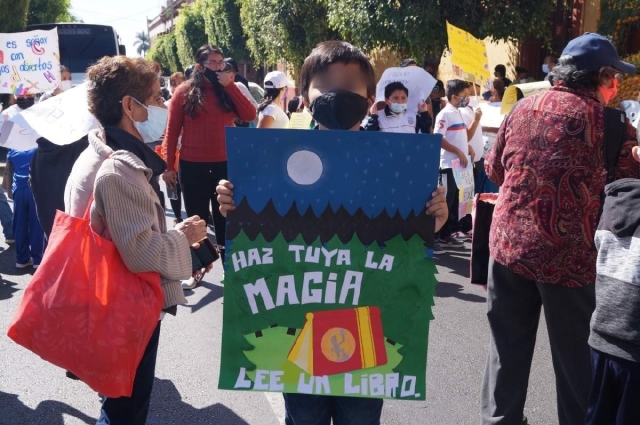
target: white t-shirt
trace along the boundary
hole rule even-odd
[[[416,134],[416,115],[411,115],[406,112],[399,114],[393,114],[387,115],[385,110],[379,111],[378,118],[379,127],[381,132],[401,133]]]
[[[281,107],[277,105],[272,103],[265,108],[259,115],[260,120],[264,116],[269,116],[273,118],[274,122],[270,128],[288,128],[289,123],[289,119]]]
[[[447,104],[436,117],[434,129],[434,133],[442,134],[447,141],[462,151],[466,155],[468,155],[468,150],[467,127],[464,122],[461,114],[458,108],[451,105]],[[454,153],[441,149],[441,154],[440,169],[448,169],[452,168],[452,161],[460,158]]]
[[[481,126],[479,123],[472,138],[469,142],[475,153],[473,160],[474,163],[479,161],[482,157],[483,149],[484,148],[482,130]],[[475,115],[475,111],[470,107],[466,107],[459,110],[463,118],[464,123],[468,129],[472,127]]]

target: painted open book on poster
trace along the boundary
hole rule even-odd
[[[416,400],[425,400],[427,343],[436,282],[431,250],[434,234],[434,219],[425,214],[425,205],[437,187],[441,136],[339,131],[275,130],[228,128],[227,141],[229,180],[233,183],[236,209],[228,214],[227,228],[222,355],[219,388],[225,389]]]

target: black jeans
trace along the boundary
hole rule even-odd
[[[225,246],[225,232],[226,220],[219,211],[216,189],[219,181],[227,178],[227,162],[201,163],[191,162],[180,160],[179,167],[179,178],[183,194],[186,212],[188,217],[196,215],[206,220],[208,224],[213,224],[217,242],[221,246]],[[211,213],[213,218],[213,222],[209,219]]]
[[[136,371],[133,389],[131,397],[106,398],[103,403],[100,417],[95,425],[145,425],[148,413],[153,385],[155,377],[155,370],[161,323],[159,320]]]
[[[456,184],[452,169],[441,169],[440,174],[441,178],[446,185],[447,189],[446,196],[446,200],[449,211],[449,217],[447,221],[436,236],[442,239],[446,239],[447,238],[459,230],[458,206],[459,202],[459,191]]]
[[[182,192],[180,183],[178,182],[176,186],[177,199],[170,199],[170,202],[172,210],[176,219],[181,220],[182,220]]]

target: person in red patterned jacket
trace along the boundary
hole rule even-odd
[[[502,188],[494,214],[490,238],[490,260],[488,282],[488,318],[491,332],[490,347],[482,390],[482,424],[523,424],[523,413],[541,308],[544,308],[556,379],[559,425],[584,425],[591,383],[590,351],[588,344],[590,319],[595,307],[596,252],[594,245],[594,237],[601,210],[603,191],[607,177],[604,159],[604,107],[615,94],[617,86],[616,72],[634,73],[635,67],[620,60],[614,46],[601,35],[587,33],[569,42],[552,74],[555,86],[546,92],[521,100],[502,124],[493,149],[487,157],[485,166],[488,177]],[[640,165],[633,160],[631,152],[635,142],[635,130],[627,122],[629,137],[621,150],[615,174],[617,178],[629,177],[640,178]]]
[[[234,73],[226,69],[222,50],[206,44],[196,51],[196,66],[191,78],[175,90],[169,108],[169,117],[163,146],[164,158],[168,166],[167,171],[163,177],[168,186],[173,187],[177,184],[178,176],[174,166],[178,140],[182,134],[179,164],[180,183],[188,216],[198,216],[214,225],[217,242],[223,246],[225,242],[225,218],[220,214],[215,189],[218,181],[227,178],[227,158],[225,138],[225,127],[234,125],[235,118],[245,122],[253,121],[256,117],[256,110],[254,106],[234,84]],[[185,289],[190,289],[195,285],[192,281],[185,283]],[[211,207],[213,211],[213,224],[209,219]],[[221,257],[224,261],[224,249]]]

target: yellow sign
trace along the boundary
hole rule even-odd
[[[480,84],[490,78],[487,53],[484,41],[478,39],[467,32],[454,26],[447,22],[448,42],[452,55],[453,72],[458,78]]]
[[[522,84],[512,84],[511,86],[507,87],[504,93],[501,105],[501,114],[506,115],[511,111],[519,99],[518,91],[522,92],[522,97],[528,97],[550,88],[551,84],[547,81],[542,81],[540,82]]]
[[[311,114],[305,111],[298,113],[292,113],[289,124],[288,128],[295,129],[309,129],[311,124],[312,118]]]

